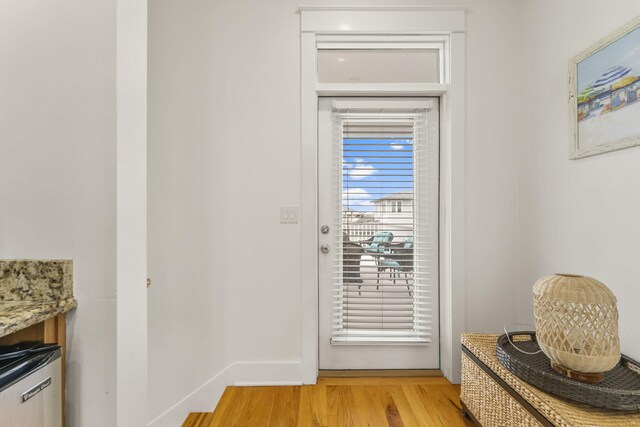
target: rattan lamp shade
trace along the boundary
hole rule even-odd
[[[620,351],[618,331],[618,314],[615,296],[604,284],[590,277],[564,274],[558,274],[540,278],[533,288],[534,298],[534,312],[536,320],[536,336],[541,349],[552,361],[569,370],[584,373],[603,373],[613,368],[620,360]]]

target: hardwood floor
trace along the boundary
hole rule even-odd
[[[473,424],[461,415],[458,386],[451,385],[445,378],[319,378],[317,385],[299,386],[227,387],[214,413],[190,413],[182,427],[276,427],[312,426],[317,427],[349,427],[380,426],[390,427],[437,426],[469,426]]]

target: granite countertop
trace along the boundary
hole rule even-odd
[[[0,260],[0,337],[4,336],[69,311],[77,307],[77,302],[73,296],[73,260]]]
[[[77,301],[73,298],[63,300],[48,302],[27,304],[23,303],[0,303],[0,337],[7,335],[69,311],[77,307]]]

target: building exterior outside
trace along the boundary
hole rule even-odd
[[[400,192],[387,195],[381,198],[372,200],[374,208],[373,212],[369,212],[346,210],[343,211],[343,231],[348,236],[351,241],[364,241],[370,238],[378,231],[389,231],[393,233],[394,237],[394,242],[400,242],[409,237],[413,236],[413,190],[406,190]]]

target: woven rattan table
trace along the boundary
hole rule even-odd
[[[487,334],[462,334],[462,376],[461,397],[463,412],[477,424],[486,427],[536,426],[615,427],[640,426],[640,412],[624,412],[604,410],[570,402],[554,396],[524,382],[508,371],[501,365],[496,356],[496,343],[499,335]]]

